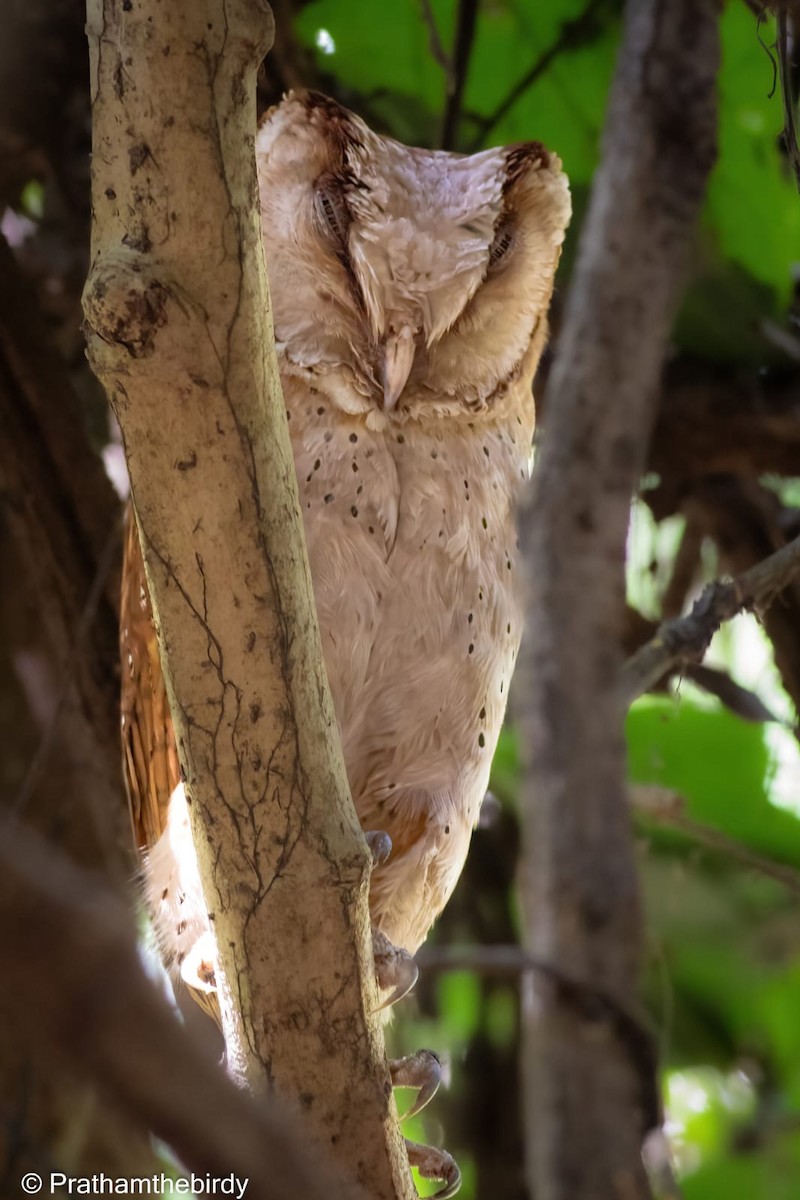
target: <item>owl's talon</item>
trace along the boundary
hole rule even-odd
[[[372,856],[373,868],[380,866],[387,861],[391,854],[392,848],[392,844],[391,837],[385,831],[369,831],[364,834]]]
[[[393,1087],[417,1088],[417,1096],[409,1109],[399,1119],[404,1120],[414,1116],[424,1108],[435,1094],[442,1080],[442,1068],[440,1059],[432,1050],[422,1049],[413,1054],[388,1063]]]
[[[385,934],[373,929],[373,948],[377,980],[380,991],[391,989],[391,994],[379,1005],[378,1012],[392,1006],[409,993],[416,983],[419,973],[418,967],[411,956],[406,950],[393,946]]]
[[[439,1179],[444,1181],[445,1186],[434,1194],[431,1200],[444,1200],[455,1195],[460,1188],[462,1180],[460,1169],[451,1155],[445,1150],[416,1143],[406,1140],[406,1147],[410,1163],[417,1168],[421,1176],[426,1179]]]

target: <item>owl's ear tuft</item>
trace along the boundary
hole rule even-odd
[[[363,126],[358,117],[331,98],[321,93],[310,90],[297,90],[290,93],[287,98],[301,105],[308,116],[309,121],[323,132],[326,138],[334,146],[335,156],[345,160],[347,148],[360,148],[362,144],[361,130]]]
[[[525,175],[532,169],[539,167],[549,168],[551,164],[551,156],[544,146],[538,142],[517,143],[506,150],[506,176],[503,186],[504,195]]]

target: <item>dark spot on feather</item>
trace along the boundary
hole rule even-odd
[[[334,499],[334,494],[329,493],[324,496],[324,500],[325,504],[331,503]]]

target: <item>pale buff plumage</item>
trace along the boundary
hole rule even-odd
[[[468,157],[410,149],[373,133],[360,120],[322,96],[292,95],[266,117],[257,141],[263,227],[280,364],[325,657],[354,801],[364,829],[388,831],[394,846],[389,860],[372,874],[372,919],[394,944],[416,951],[459,878],[486,788],[521,633],[514,504],[527,474],[534,421],[531,381],[546,337],[546,313],[569,209],[568,189],[557,158],[534,142]],[[173,803],[169,831],[151,851],[148,892],[168,954],[181,958],[204,927],[190,852],[180,864],[185,816],[179,792]],[[193,920],[176,937],[189,909]],[[139,839],[153,845],[153,831]]]

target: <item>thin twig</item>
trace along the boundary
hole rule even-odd
[[[489,133],[506,115],[523,95],[546,71],[557,56],[565,50],[574,49],[584,44],[594,36],[598,28],[595,18],[604,6],[608,4],[608,0],[588,0],[586,7],[577,17],[563,23],[555,41],[533,64],[526,74],[518,81],[491,114],[476,121],[478,131],[469,147],[470,153],[480,149]]]
[[[788,9],[782,6],[777,10],[777,51],[780,75],[784,118],[783,140],[785,151],[794,171],[798,188],[800,192],[800,148],[798,141],[796,115],[796,101],[792,76],[791,47],[792,38],[789,27],[790,15]]]
[[[429,32],[429,48],[432,56],[442,69],[445,76],[446,90],[448,97],[454,89],[454,74],[453,63],[442,42],[430,0],[421,0],[422,15]]]
[[[800,872],[788,865],[772,861],[719,830],[685,816],[685,802],[683,797],[667,789],[645,785],[632,788],[630,794],[632,806],[657,823],[669,826],[712,851],[778,883],[793,895],[800,897]]]
[[[681,663],[701,662],[714,635],[724,622],[744,611],[767,607],[775,597],[800,571],[800,537],[786,546],[741,575],[729,581],[714,580],[703,592],[687,616],[663,622],[654,638],[633,655],[624,665],[620,679],[620,696],[626,706],[649,689],[670,670]]]

